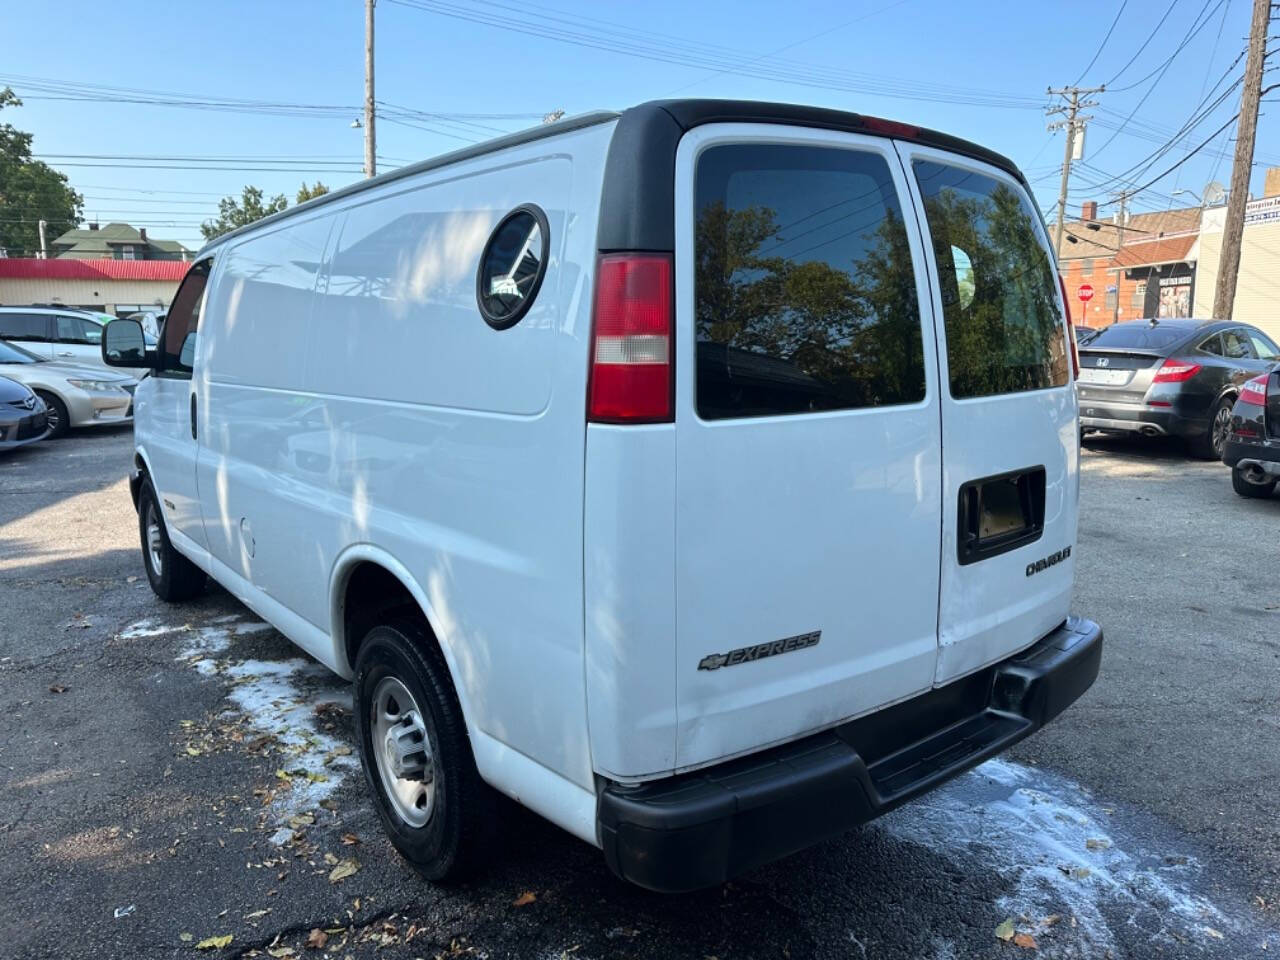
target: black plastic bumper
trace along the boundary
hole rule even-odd
[[[603,790],[598,808],[599,831],[607,863],[620,877],[652,890],[675,893],[716,885],[748,869],[795,852],[876,817],[954,777],[1012,745],[1054,718],[1089,688],[1099,672],[1103,633],[1096,623],[1073,617],[1032,647],[992,667],[921,696],[825,732],[700,771],[634,787],[612,784]]]

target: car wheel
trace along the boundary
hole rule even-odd
[[[1203,459],[1220,460],[1223,454],[1226,441],[1230,431],[1232,411],[1235,402],[1233,397],[1228,396],[1221,399],[1213,409],[1206,434],[1192,442],[1191,449],[1194,455]]]
[[[1232,485],[1235,492],[1242,497],[1253,498],[1267,498],[1276,490],[1277,480],[1259,484],[1249,481],[1239,467],[1232,467]]]
[[[478,775],[461,709],[442,654],[423,622],[412,617],[389,621],[370,630],[360,647],[355,669],[355,716],[363,770],[383,826],[395,847],[424,879],[439,882],[453,882],[474,874],[488,858],[494,831],[496,795]]]
[[[149,478],[144,480],[139,493],[138,506],[139,528],[145,569],[153,591],[162,601],[174,603],[190,599],[203,591],[207,578],[205,572],[176,550],[170,542],[163,516],[154,488]]]
[[[69,429],[69,414],[66,406],[59,397],[46,391],[36,391],[37,395],[43,400],[47,408],[47,421],[49,429],[48,439],[57,439],[66,435]]]

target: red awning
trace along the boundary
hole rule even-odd
[[[0,258],[0,279],[65,280],[180,281],[190,266],[188,262],[168,260],[56,259]]]

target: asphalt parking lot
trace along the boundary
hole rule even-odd
[[[1280,949],[1280,500],[1242,501],[1222,465],[1186,460],[1175,446],[1102,439],[1085,450],[1075,608],[1104,625],[1107,640],[1100,680],[1065,716],[1006,756],[854,833],[697,896],[657,897],[613,880],[598,852],[516,809],[506,810],[504,854],[483,881],[444,891],[419,882],[383,840],[354,759],[348,691],[218,587],[187,607],[161,605],[145,582],[126,482],[132,437],[127,428],[38,445],[0,459],[0,888],[0,956],[27,958],[244,956],[670,958],[1264,957]]]

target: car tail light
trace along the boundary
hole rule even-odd
[[[651,423],[672,421],[672,259],[670,255],[627,253],[601,256],[598,262],[588,394],[588,421],[607,423]]]
[[[1170,358],[1165,360],[1153,378],[1153,383],[1166,383],[1183,382],[1192,378],[1202,369],[1201,365],[1188,360]]]
[[[909,140],[918,138],[921,134],[922,128],[916,125],[872,116],[863,115],[860,119],[864,128],[872,133]]]
[[[1069,345],[1072,360],[1073,378],[1079,380],[1080,368],[1077,342],[1064,279],[1060,272],[1059,277],[1063,305],[1066,322]]]
[[[1238,400],[1243,403],[1265,407],[1267,396],[1268,375],[1263,374],[1248,381],[1243,385]]]

